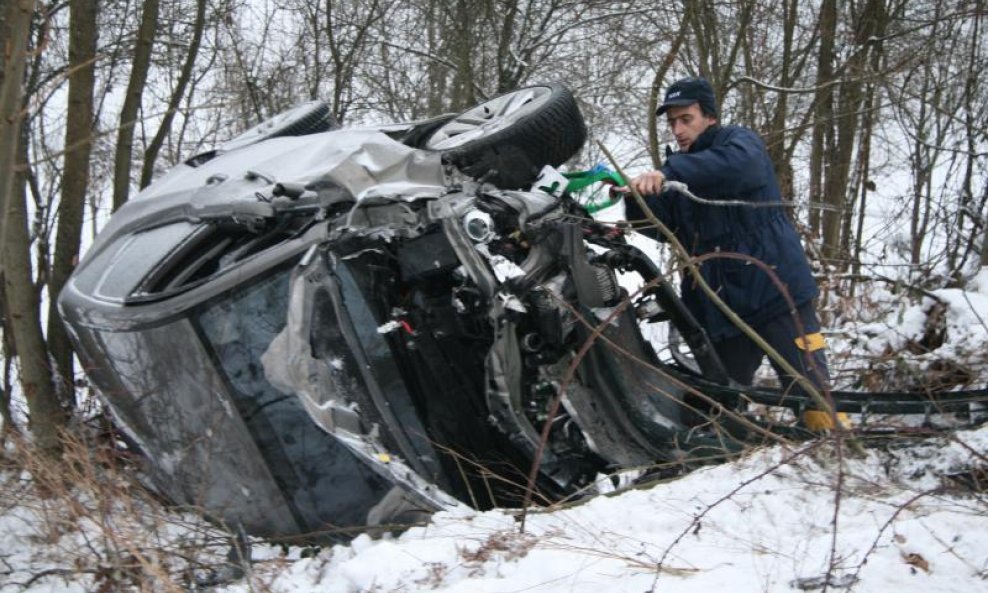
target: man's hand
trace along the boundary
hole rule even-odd
[[[629,184],[633,188],[642,196],[659,194],[665,181],[665,177],[661,171],[654,170],[642,174],[632,179]],[[615,188],[618,190],[628,190],[627,186],[622,188]]]

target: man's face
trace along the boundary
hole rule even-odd
[[[698,103],[694,103],[686,106],[672,106],[666,111],[667,121],[681,151],[686,152],[695,141],[707,128],[716,123],[716,119],[703,114]]]

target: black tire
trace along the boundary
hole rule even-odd
[[[340,127],[332,116],[328,102],[317,100],[300,104],[268,119],[227,141],[219,148],[219,152],[227,152],[265,140],[272,138],[287,136],[300,136],[328,131]]]
[[[444,161],[471,177],[487,181],[502,189],[516,189],[530,186],[544,165],[559,166],[578,152],[586,139],[586,125],[572,92],[560,84],[548,83],[526,87],[500,95],[459,114],[435,129],[424,143],[424,148],[441,152]]]
[[[413,148],[425,148],[425,145],[431,135],[439,128],[455,117],[457,114],[444,114],[439,116],[433,117],[414,124],[413,127],[398,139],[404,144]]]

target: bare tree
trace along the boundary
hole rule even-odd
[[[731,40],[722,35],[722,20],[715,3],[711,0],[699,1],[686,3],[685,14],[690,23],[693,32],[699,70],[700,75],[708,79],[713,87],[718,102],[722,102],[728,88],[731,73],[735,68],[741,48],[745,40],[744,32],[751,20],[756,3],[750,0],[737,3],[737,12],[732,15],[737,21],[736,33]],[[728,41],[732,41],[727,47],[723,45]]]
[[[960,201],[956,216],[956,228],[963,230],[968,225],[972,228],[965,238],[960,232],[957,240],[948,249],[948,268],[955,281],[961,278],[969,256],[978,249],[976,240],[979,234],[988,236],[985,232],[988,215],[985,210],[988,205],[988,182],[980,200],[976,198],[976,177],[980,174],[983,178],[987,172],[984,163],[988,154],[979,154],[979,140],[983,141],[987,138],[988,112],[984,90],[985,83],[983,75],[986,64],[984,36],[984,20],[987,12],[984,0],[978,0],[974,6],[973,17],[966,30],[966,69],[961,100],[959,119],[963,120],[961,152],[956,154],[962,158],[964,170],[960,190]],[[983,167],[978,170],[979,160]]]
[[[771,120],[771,128],[765,135],[767,150],[773,162],[783,195],[789,197],[794,195],[791,155],[786,149],[786,134],[788,111],[790,105],[788,92],[777,93],[776,105]],[[779,85],[783,88],[791,87],[795,78],[794,58],[799,0],[783,0],[782,29],[783,36],[779,78]]]
[[[814,118],[811,145],[809,189],[810,212],[809,223],[814,233],[821,233],[821,220],[820,209],[824,207],[824,165],[825,155],[833,148],[831,120],[833,116],[833,87],[831,83],[834,78],[834,40],[837,28],[837,0],[823,0],[819,12],[820,45],[817,57],[816,82],[816,94],[814,102]]]
[[[657,169],[661,167],[663,159],[660,154],[657,111],[661,96],[663,83],[668,72],[672,66],[675,58],[686,38],[690,21],[684,18],[680,24],[680,28],[672,42],[665,57],[653,74],[647,107],[647,129],[649,145],[649,151],[653,167]]]
[[[146,0],[143,4],[141,22],[136,39],[130,77],[120,115],[114,164],[113,191],[113,210],[117,209],[127,201],[130,189],[134,130],[137,120],[151,59],[151,54],[157,29],[160,0]]]
[[[9,314],[5,329],[11,332],[17,350],[21,384],[29,409],[31,431],[40,450],[54,454],[59,450],[60,430],[64,423],[64,417],[51,377],[46,348],[40,322],[39,309],[31,267],[24,177],[17,164],[18,156],[22,159],[26,151],[21,139],[24,114],[22,91],[28,48],[28,35],[31,30],[36,3],[32,0],[19,0],[6,3],[3,29],[0,33],[0,41],[10,50],[3,55],[4,76],[0,90],[0,177],[0,195],[4,205],[1,248],[5,300]]]
[[[49,281],[49,306],[47,337],[48,347],[60,377],[59,390],[63,400],[74,406],[74,383],[73,352],[56,307],[57,297],[78,260],[84,211],[89,180],[89,165],[93,135],[93,94],[95,83],[96,42],[97,38],[96,5],[89,0],[71,0],[70,6],[69,81],[61,198],[59,203],[57,234]]]
[[[145,150],[139,187],[144,188],[150,183],[154,172],[155,163],[160,151],[171,131],[173,122],[192,78],[193,72],[198,55],[206,23],[207,11],[207,0],[196,0],[196,12],[192,27],[192,37],[175,86],[171,94],[165,113],[154,137]]]

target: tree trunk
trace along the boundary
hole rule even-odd
[[[454,10],[454,31],[451,45],[453,61],[456,65],[451,87],[450,108],[454,111],[458,111],[477,103],[474,85],[473,56],[474,42],[473,35],[475,28],[475,7],[465,0],[457,0]]]
[[[649,98],[647,118],[647,128],[649,144],[649,151],[654,169],[659,169],[663,162],[658,137],[658,117],[656,113],[662,91],[662,83],[676,58],[689,30],[688,19],[684,16],[681,23],[680,28],[670,48],[653,77]]]
[[[426,65],[429,86],[426,103],[426,113],[432,115],[448,111],[447,100],[449,92],[449,67],[435,60],[429,60]],[[429,2],[427,9],[425,21],[427,49],[431,54],[440,54],[445,37],[440,21],[440,15],[444,10],[435,2]]]
[[[13,383],[12,378],[12,362],[16,357],[16,348],[10,333],[6,328],[12,328],[11,317],[2,288],[4,284],[2,274],[0,274],[0,312],[3,328],[2,345],[3,367],[2,392],[0,396],[0,415],[3,421],[3,430],[0,434],[0,444],[2,444],[5,436],[19,433],[14,420],[11,397]],[[3,20],[4,15],[0,12],[0,31],[3,27]]]
[[[873,82],[868,85],[867,96],[865,102],[865,111],[859,155],[858,181],[859,185],[859,198],[856,230],[853,237],[852,270],[852,277],[856,278],[860,276],[861,258],[863,243],[864,224],[866,215],[868,192],[874,189],[873,183],[869,180],[872,140],[875,119],[875,115],[878,109],[877,84]],[[871,71],[877,75],[881,63],[881,57],[882,53],[879,47],[872,56],[871,65]],[[853,282],[851,288],[851,295],[855,294]],[[846,222],[850,226],[850,219]]]
[[[120,116],[114,165],[113,200],[113,210],[115,211],[128,200],[129,196],[134,131],[150,64],[151,53],[156,33],[159,9],[159,0],[147,0],[144,2],[141,22],[138,32],[131,72]]]
[[[786,148],[786,135],[788,108],[788,93],[782,92],[777,94],[777,100],[775,110],[772,117],[771,129],[765,136],[767,150],[772,161],[782,194],[786,200],[793,200],[794,195],[793,172]],[[787,88],[792,85],[791,71],[794,37],[797,20],[798,0],[783,0],[783,48],[780,78],[780,87]]]
[[[69,85],[61,198],[58,213],[57,234],[49,282],[48,349],[57,368],[62,398],[70,407],[74,405],[74,382],[73,351],[57,309],[57,297],[78,261],[82,224],[89,178],[89,169],[93,132],[93,99],[97,37],[96,4],[90,0],[71,0],[70,7]]]
[[[717,37],[707,34],[710,29],[717,30],[716,14],[712,5],[705,0],[693,0],[685,4],[684,18],[690,22],[693,33],[700,76],[706,78],[716,90],[718,82],[712,78],[720,69],[717,61]]]
[[[498,29],[497,48],[498,78],[496,91],[500,93],[512,90],[518,83],[525,68],[517,63],[517,57],[512,46],[514,42],[516,21],[518,14],[518,0],[510,0],[503,3],[502,8],[506,13],[500,21]]]
[[[686,3],[684,16],[691,24],[696,44],[700,74],[709,81],[715,93],[715,99],[718,105],[722,104],[731,79],[731,73],[734,69],[743,43],[745,43],[745,34],[740,32],[734,36],[733,43],[726,48],[721,44],[729,38],[722,34],[723,26],[718,15],[716,3],[705,0],[698,0]],[[750,21],[754,8],[754,2],[748,0],[737,4],[736,23],[739,31],[743,31]]]
[[[4,328],[11,333],[17,350],[22,390],[27,402],[31,428],[37,448],[47,453],[58,454],[60,430],[64,424],[64,416],[52,383],[32,276],[23,174],[18,174],[17,162],[24,149],[20,142],[23,122],[22,95],[27,52],[27,42],[35,6],[34,0],[18,0],[5,4],[7,9],[0,41],[7,50],[2,56],[4,76],[0,91],[0,197],[4,202],[3,235],[0,244],[0,259],[3,269],[3,288],[10,315],[10,327]]]
[[[840,231],[851,223],[845,224],[845,218],[850,216],[848,198],[848,190],[855,140],[861,118],[860,109],[864,99],[862,79],[867,69],[869,52],[872,45],[871,40],[881,28],[885,10],[883,0],[869,0],[857,20],[855,39],[856,51],[849,59],[841,89],[838,102],[836,150],[831,153],[832,158],[824,186],[824,199],[827,207],[823,214],[822,250],[825,256],[841,263],[841,269],[846,268],[846,254],[841,246],[848,244]]]
[[[982,241],[979,261],[980,267],[988,266],[988,225],[982,228]],[[988,203],[988,180],[986,180],[982,194],[982,204]]]
[[[27,0],[5,0],[0,6],[2,13],[0,25],[0,58],[3,62],[3,68],[0,68],[0,204],[4,204],[3,211],[4,216],[0,224],[0,243],[4,243],[6,236],[7,220],[5,215],[6,206],[14,186],[14,173],[21,130],[23,81],[26,65],[26,53],[31,19],[36,2]]]
[[[923,75],[919,97],[919,111],[916,118],[911,159],[913,178],[913,190],[910,224],[910,263],[917,268],[922,260],[922,252],[926,237],[930,219],[931,199],[929,192],[929,180],[932,174],[935,157],[933,146],[927,142],[928,136],[935,127],[936,111],[941,103],[934,72],[938,65],[923,61]],[[930,39],[938,39],[941,22],[942,3],[938,2],[935,10]],[[927,47],[934,47],[932,43]]]
[[[821,216],[820,211],[823,201],[824,160],[826,156],[827,137],[831,134],[833,113],[833,92],[831,82],[834,76],[833,52],[837,18],[837,0],[822,0],[819,19],[820,45],[818,57],[816,84],[818,88],[814,101],[815,109],[815,117],[811,139],[810,173],[809,184],[810,201],[809,220],[812,231],[819,235],[821,230]]]
[[[976,4],[975,16],[971,31],[963,99],[964,134],[966,143],[965,170],[961,191],[961,201],[956,217],[956,227],[958,231],[958,241],[954,248],[948,251],[948,267],[951,276],[958,283],[962,280],[965,268],[972,251],[977,248],[978,224],[981,221],[981,230],[985,228],[985,219],[982,211],[984,203],[976,204],[974,197],[974,181],[976,177],[976,170],[978,147],[977,137],[980,126],[977,116],[978,106],[976,102],[983,86],[979,65],[982,61],[981,49],[981,22],[985,12],[984,2],[979,0]],[[964,237],[965,219],[971,219],[971,233]]]
[[[143,188],[150,184],[154,171],[154,165],[162,146],[170,131],[175,114],[185,94],[186,89],[191,78],[196,59],[198,55],[206,19],[207,0],[197,0],[197,9],[195,21],[193,27],[193,36],[179,78],[171,96],[167,110],[155,136],[145,152],[140,183],[140,187]]]
[[[2,319],[0,327],[4,328],[2,339],[2,352],[4,367],[4,376],[0,398],[0,417],[3,421],[3,430],[0,434],[0,447],[5,443],[4,437],[16,431],[11,410],[11,391],[10,372],[11,362],[16,355],[10,332],[6,329],[11,327],[9,314],[2,290],[0,290],[0,312]],[[9,38],[10,31],[6,28],[9,0],[0,0],[0,41],[6,42]],[[13,186],[8,187],[5,181],[0,180],[0,205],[5,205],[8,193]],[[4,85],[7,69],[11,64],[4,62],[4,67],[0,69],[0,93],[6,93]],[[0,165],[0,171],[4,171],[2,179],[7,179],[7,169],[4,165]],[[0,230],[5,219],[3,215],[3,208],[0,208]],[[0,133],[0,146],[4,141],[3,135],[9,132],[3,129]],[[0,271],[0,287],[3,287],[2,271]],[[3,121],[7,121],[6,112],[0,112],[3,117]],[[2,270],[2,257],[0,257],[0,270]],[[0,245],[2,245],[2,237],[0,237]]]

